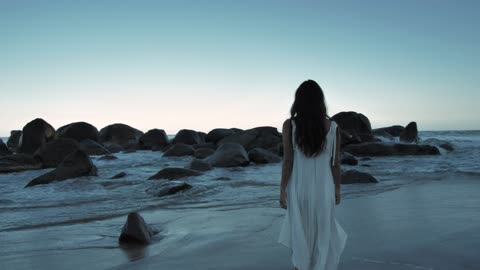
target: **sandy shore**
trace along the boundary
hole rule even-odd
[[[285,270],[292,269],[289,250],[276,242],[284,213],[282,208],[241,207],[204,208],[177,210],[159,210],[142,213],[146,220],[161,230],[154,243],[146,248],[119,249],[116,239],[125,218],[120,218],[93,222],[12,232],[0,232],[1,249],[0,254],[0,269],[177,269],[218,269]],[[480,179],[452,179],[437,181],[420,182],[383,193],[344,200],[337,210],[338,220],[348,234],[347,246],[342,256],[339,269],[371,270],[382,269],[453,270],[464,269],[477,269],[480,264],[478,253],[480,247]]]

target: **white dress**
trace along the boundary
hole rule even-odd
[[[292,249],[292,264],[300,270],[337,270],[338,261],[347,241],[347,235],[335,218],[335,191],[331,166],[335,153],[337,124],[332,120],[326,139],[326,143],[324,151],[316,157],[306,157],[295,142],[295,124],[292,120],[293,168],[290,180],[286,188],[287,200],[287,208],[284,220],[279,236],[278,242]]]

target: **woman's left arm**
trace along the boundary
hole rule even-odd
[[[282,208],[286,209],[287,205],[286,204],[286,188],[290,179],[292,173],[293,165],[293,147],[292,143],[291,124],[290,119],[287,119],[284,123],[282,128],[283,142],[283,153],[282,170],[280,190],[280,204]]]

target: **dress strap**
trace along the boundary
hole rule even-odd
[[[337,128],[337,124],[333,121],[331,121],[330,131],[333,135],[333,139],[332,140],[333,144],[332,149],[332,166],[336,165],[335,164],[335,161],[337,157],[336,156],[336,141],[337,133],[336,135]],[[333,133],[332,131],[333,128]]]

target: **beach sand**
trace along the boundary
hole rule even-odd
[[[12,232],[6,231],[0,232],[1,249],[0,262],[1,269],[170,269],[181,270],[201,269],[288,270],[293,269],[290,260],[290,250],[276,242],[285,211],[276,207],[267,208],[251,205],[175,210],[163,209],[141,213],[148,222],[162,231],[155,237],[155,243],[145,248],[120,248],[116,241],[125,217],[78,224],[40,228]],[[480,188],[478,179],[445,179],[447,180],[417,182],[389,191],[368,196],[345,199],[337,208],[337,219],[348,234],[348,240],[338,269],[359,270],[393,269],[440,270],[480,269]]]

